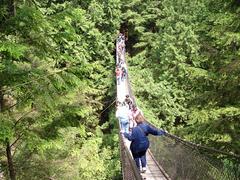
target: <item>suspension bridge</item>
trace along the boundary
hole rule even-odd
[[[145,173],[140,173],[133,159],[129,149],[130,143],[120,132],[119,134],[119,138],[121,161],[123,180],[139,180],[143,179],[152,180],[208,180],[208,179],[215,180],[223,180],[240,179],[233,171],[235,170],[239,171],[240,167],[239,164],[234,167],[232,171],[225,169],[222,163],[217,157],[227,157],[235,161],[239,162],[240,157],[237,155],[225,152],[208,147],[195,144],[184,140],[174,135],[168,133],[164,136],[149,136],[150,143],[150,147],[147,153],[147,169]],[[126,79],[117,83],[117,100],[123,103],[126,95],[129,95],[136,106],[135,98],[131,88],[128,73]],[[120,64],[127,69],[125,54],[125,40],[123,36],[119,36],[116,43],[116,65]],[[156,128],[152,123],[151,125]]]

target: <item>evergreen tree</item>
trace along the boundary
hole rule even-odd
[[[114,49],[114,42],[117,30],[120,24],[120,1],[90,1],[83,3],[76,1],[27,1],[12,1],[14,8],[14,13],[8,13],[12,10],[6,0],[1,5],[1,25],[0,30],[1,36],[0,53],[0,98],[1,102],[0,127],[1,166],[5,171],[5,176],[14,179],[40,179],[44,178],[79,179],[111,179],[119,174],[119,162],[110,158],[118,155],[118,147],[114,146],[114,151],[102,140],[104,136],[100,127],[100,113],[104,106],[113,81],[112,71],[114,64],[112,53]],[[110,167],[113,172],[109,173]],[[115,136],[110,134],[105,136]],[[117,142],[116,138],[113,142]]]

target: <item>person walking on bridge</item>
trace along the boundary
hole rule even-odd
[[[131,140],[130,149],[131,151],[134,159],[139,170],[140,170],[140,161],[142,169],[141,172],[146,172],[146,164],[147,166],[146,158],[146,154],[147,150],[149,147],[149,143],[148,136],[149,134],[156,135],[165,135],[166,133],[165,131],[154,128],[145,122],[145,119],[141,113],[138,113],[138,114],[135,119],[137,126],[132,129],[132,133],[124,133],[124,135],[130,142]]]
[[[129,95],[126,95],[125,97],[125,101],[129,108],[130,109],[132,109],[133,104],[133,100],[131,99]]]
[[[122,69],[122,75],[121,79],[122,81],[126,79],[127,75],[127,71],[125,67],[123,65],[121,71]]]
[[[131,108],[131,111],[134,121],[135,119],[139,113],[143,116],[144,116],[143,111],[142,113],[142,109],[141,111],[134,103]]]
[[[128,133],[129,133],[129,109],[124,105],[118,105],[117,108],[116,113],[116,117],[119,119],[120,123],[121,132]]]
[[[117,67],[116,68],[116,75],[117,81],[117,85],[120,85],[120,80],[122,75],[122,71],[121,68]]]
[[[123,34],[121,33],[119,33],[117,40],[118,43],[120,43],[122,39]]]

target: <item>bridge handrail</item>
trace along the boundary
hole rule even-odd
[[[217,153],[223,154],[228,156],[236,158],[240,160],[240,155],[239,155],[232,153],[227,152],[210,147],[198,144],[185,140],[175,135],[171,134],[167,132],[166,135],[170,138],[174,139],[188,146],[194,148],[198,148],[196,149],[200,148],[203,149]],[[129,73],[127,73],[127,81],[129,92],[129,94],[133,101],[136,106],[136,102],[134,94],[132,90],[130,80],[129,82],[130,77],[129,79]],[[156,126],[148,121],[147,121],[150,125],[158,129],[160,129],[156,127]],[[128,63],[126,62],[125,62],[126,64]]]
[[[120,151],[121,159],[125,162],[122,162],[122,166],[123,172],[122,170],[123,178],[123,179],[130,180],[134,179],[137,180],[142,180],[142,178],[136,165],[135,162],[132,157],[130,152],[127,147],[124,143],[124,138],[122,134],[120,132],[120,128],[119,130],[119,135],[120,143],[121,153]],[[130,167],[130,168],[128,167],[129,165]],[[127,161],[129,162],[126,162]]]
[[[120,133],[120,123],[118,123],[119,131],[119,135],[118,133],[119,139],[120,152],[121,160],[122,160],[121,163],[122,172],[123,180],[142,180],[142,178],[138,169],[136,165],[128,148],[124,142],[124,139],[123,134]],[[119,63],[118,51],[116,48],[116,63]],[[116,42],[116,47],[118,47],[117,44],[119,42]],[[118,122],[120,122],[119,120]]]
[[[213,160],[208,159],[208,157],[204,155],[199,155],[204,152],[210,152],[211,155],[215,154],[215,158],[220,155],[224,155],[228,157],[234,158],[234,161],[240,162],[240,155],[239,155],[232,153],[227,152],[210,147],[194,143],[183,139],[175,135],[171,134],[167,132],[166,135],[166,137],[182,144],[183,146],[188,147],[194,150],[196,154],[196,162],[199,161],[211,161]],[[214,172],[217,177],[218,175],[216,174],[218,174],[223,177],[234,177],[234,175],[228,174],[228,170],[225,172],[221,172],[221,171],[223,167],[221,166],[218,165],[220,165],[220,161],[215,159],[214,162],[214,164],[215,166],[209,162],[209,164],[203,163],[201,164],[204,164],[208,166],[208,168],[215,168]],[[129,94],[135,104],[137,104],[135,98],[134,94],[132,90],[131,84],[130,82],[129,73],[127,73],[127,83],[129,91]],[[148,121],[147,121],[149,124],[158,129],[156,126]],[[216,166],[219,166],[218,168],[217,170]],[[126,60],[125,63],[127,64]]]
[[[229,156],[237,159],[238,161],[240,158],[240,156],[233,153],[231,153],[209,147],[191,142],[183,139],[175,135],[171,134],[167,132],[165,137],[165,145],[167,141],[169,144],[170,142],[169,146],[177,142],[181,143],[176,146],[176,149],[181,148],[183,148],[180,150],[183,150],[187,148],[186,152],[181,152],[184,154],[189,157],[184,157],[184,162],[189,162],[189,158],[191,163],[191,158],[194,158],[195,162],[192,163],[198,166],[198,163],[200,163],[199,165],[207,166],[200,169],[199,170],[201,175],[205,177],[233,177],[232,175],[227,172],[221,172],[221,168],[217,168],[209,163],[206,158],[202,155],[200,155],[199,150],[203,150],[201,152],[204,150],[208,152],[212,152],[211,156],[212,154],[213,156],[213,152],[216,153],[223,155]],[[127,79],[126,77],[127,82],[128,90],[129,95],[133,101],[134,104],[136,105],[135,97],[133,92],[132,89],[129,76],[129,73],[127,73]],[[131,165],[135,175],[135,179],[139,173],[140,172],[135,173],[136,167],[136,166],[128,149],[125,153],[127,152],[127,157],[131,159]],[[117,50],[116,51],[116,55],[117,63],[119,62]],[[158,129],[155,125],[147,121],[150,125]],[[127,63],[125,60],[125,47],[123,51],[124,53],[124,60],[127,65]],[[209,171],[213,174],[210,175],[203,171]],[[176,160],[172,162],[174,162],[175,163],[177,159],[178,161],[180,156],[176,156]],[[184,171],[189,170],[189,167],[187,167],[182,170]],[[156,154],[154,156],[159,154],[159,150],[155,151]],[[122,142],[123,138],[120,134],[120,138]],[[189,156],[188,153],[190,152],[193,151],[191,155]],[[164,165],[164,161],[160,160],[162,165],[162,162]],[[177,169],[179,165],[175,165]],[[173,150],[174,153],[177,150]],[[124,144],[122,145],[126,148]],[[170,164],[165,164],[168,165]],[[193,174],[188,174],[191,175]]]
[[[224,151],[218,150],[211,147],[205,146],[198,144],[192,143],[194,142],[187,141],[175,135],[168,133],[166,133],[168,137],[169,137],[178,141],[179,141],[184,144],[193,148],[195,148],[199,149],[199,148],[203,149],[217,153],[223,154],[229,156],[239,159],[240,157],[240,155],[237,155],[233,153],[229,153]]]

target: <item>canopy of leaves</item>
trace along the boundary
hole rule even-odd
[[[239,1],[233,0],[228,1],[218,0],[207,0],[195,1],[177,0],[145,1],[135,0],[131,1],[125,0],[123,11],[124,26],[128,28],[128,36],[127,49],[129,54],[130,76],[139,105],[145,112],[147,119],[157,125],[167,129],[171,132],[179,135],[188,140],[228,152],[240,154],[239,134],[239,118],[240,106],[239,102],[240,98],[239,87],[239,63],[240,53],[239,39],[240,35],[239,26],[239,14],[240,6]]]
[[[27,0],[15,1],[14,8],[15,13],[11,13],[10,2],[3,0],[0,6],[1,11],[0,16],[0,114],[0,171],[4,170],[6,179],[8,177],[7,162],[5,155],[6,144],[10,142],[15,171],[18,179],[120,179],[120,164],[116,134],[111,132],[113,125],[109,123],[103,124],[109,120],[114,122],[114,118],[102,117],[101,112],[113,99],[114,78],[113,74],[114,64],[114,42],[120,26],[120,1],[112,0],[93,1]],[[108,132],[103,135],[103,131]],[[108,139],[108,142],[103,139]]]
[[[189,140],[225,151],[240,154],[240,147],[239,140],[240,130],[239,126],[240,98],[239,87],[240,57],[240,30],[239,11],[240,5],[238,0],[195,0],[191,1],[183,0],[87,0],[82,1],[76,0],[2,0],[0,6],[0,145],[0,170],[4,170],[4,176],[8,179],[7,161],[5,153],[6,145],[10,142],[17,179],[120,179],[120,169],[117,132],[113,112],[108,110],[101,113],[114,99],[114,42],[119,29],[123,29],[128,37],[127,46],[130,77],[136,96],[137,102],[149,121]],[[232,164],[228,160],[224,160],[228,164]]]

